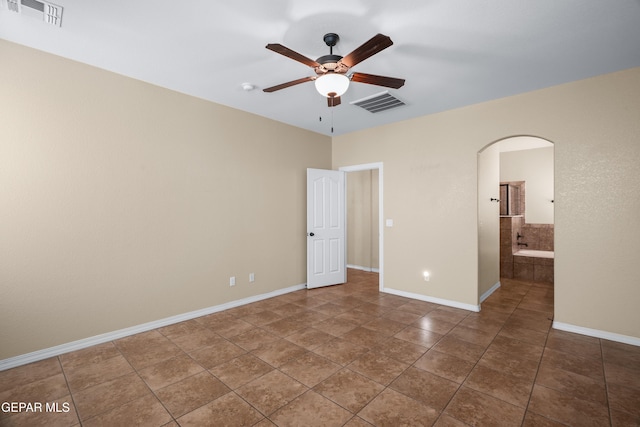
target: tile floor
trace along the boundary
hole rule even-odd
[[[0,373],[0,402],[12,401],[57,403],[59,412],[0,413],[0,426],[134,426],[371,426],[562,426],[640,426],[640,348],[550,329],[553,303],[553,286],[503,279],[501,288],[483,303],[481,312],[475,313],[378,292],[377,275],[353,270],[347,284],[314,290],[303,290],[70,353]]]

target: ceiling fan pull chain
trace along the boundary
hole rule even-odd
[[[332,135],[334,133],[334,129],[333,125],[334,121],[334,112],[332,108],[331,113],[331,131]]]

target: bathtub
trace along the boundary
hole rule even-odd
[[[517,256],[522,256],[538,258],[548,258],[553,259],[554,257],[554,251],[533,250],[531,249],[521,249],[519,250],[512,255]]]

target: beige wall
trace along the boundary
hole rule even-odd
[[[329,138],[23,47],[0,40],[0,55],[4,77],[0,85],[0,360],[25,353],[295,285],[306,283],[306,244],[305,183],[307,167],[331,168]],[[237,285],[229,288],[229,276],[237,276]],[[248,275],[255,272],[256,283],[248,284]]]
[[[347,172],[347,264],[356,268],[378,271],[379,266],[379,241],[378,236],[379,232],[378,177],[378,169]]]
[[[527,224],[554,224],[554,203],[550,202],[554,199],[554,151],[553,147],[504,152],[500,153],[500,182],[525,181],[525,218]]]
[[[640,338],[640,311],[636,308],[640,297],[640,272],[635,265],[640,255],[640,222],[637,218],[640,211],[640,143],[640,67],[624,71],[380,127],[333,138],[333,166],[384,162],[384,217],[394,219],[394,227],[385,229],[385,287],[472,304],[478,301],[477,153],[489,143],[514,135],[539,136],[555,143],[555,321],[582,327]],[[423,282],[421,272],[426,269],[432,272],[431,282]]]

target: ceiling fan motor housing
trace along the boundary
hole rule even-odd
[[[343,69],[337,70],[339,66],[338,62],[344,57],[337,55],[333,55],[333,48],[337,43],[339,39],[338,34],[334,33],[328,33],[324,35],[323,39],[326,45],[330,47],[330,54],[319,57],[316,62],[322,65],[316,68],[316,73],[320,75],[324,74],[328,72],[339,72],[343,73],[347,71],[347,69]]]
[[[338,68],[338,63],[342,58],[342,56],[329,54],[331,55],[326,55],[319,57],[316,62],[322,65],[316,68],[316,74],[323,74],[327,72],[336,71],[342,71],[335,68]],[[345,70],[342,72],[346,72],[346,68]]]

